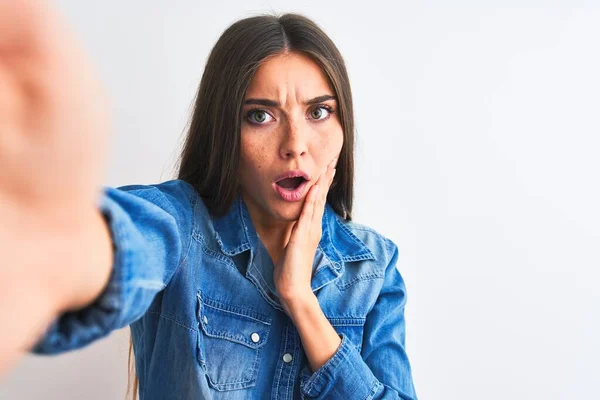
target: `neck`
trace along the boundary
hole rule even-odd
[[[253,225],[260,239],[270,255],[274,265],[279,261],[280,257],[288,243],[291,235],[292,229],[296,221],[277,220],[267,215],[255,204],[245,196],[243,196],[245,202]]]

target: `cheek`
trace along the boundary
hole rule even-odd
[[[246,139],[242,139],[241,144],[240,164],[238,172],[241,179],[242,183],[249,183],[258,181],[260,171],[264,168],[266,161],[265,154],[267,153],[263,143],[256,142]]]
[[[317,145],[316,149],[317,153],[321,155],[321,157],[329,157],[340,152],[343,144],[343,132],[342,127],[338,125],[321,131],[318,137]]]

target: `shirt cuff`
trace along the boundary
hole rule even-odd
[[[307,365],[300,371],[300,387],[303,398],[328,399],[340,399],[359,398],[363,399],[372,398],[378,387],[379,382],[365,363],[357,350],[345,334],[338,334],[342,340],[341,344],[335,354],[318,370],[311,374]]]
[[[115,243],[125,244],[128,240],[124,231],[118,227],[119,213],[123,212],[111,198],[104,194],[99,201],[99,208],[111,232],[113,252],[113,265],[107,285],[95,301],[82,309],[65,312],[57,317],[46,329],[44,334],[29,351],[35,354],[56,354],[83,347],[97,339],[106,336],[113,330],[120,328],[120,318],[125,296],[126,285],[124,283],[124,267],[127,262],[126,251],[117,247]]]

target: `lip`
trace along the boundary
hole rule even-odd
[[[274,191],[279,195],[282,200],[289,202],[295,202],[301,200],[304,195],[309,182],[310,178],[308,174],[302,170],[297,169],[285,172],[277,177],[272,184]],[[293,190],[289,190],[282,187],[276,183],[282,180],[289,178],[294,178],[297,177],[301,177],[305,179],[297,188]]]
[[[278,176],[274,181],[274,183],[276,183],[284,179],[291,178],[299,177],[303,177],[306,181],[310,181],[310,176],[305,172],[302,170],[296,169],[298,170],[294,170],[288,171]]]
[[[305,190],[308,185],[308,181],[305,181],[299,185],[296,189],[292,190],[285,189],[274,182],[272,185],[275,191],[279,195],[282,200],[290,202],[295,202],[301,200],[304,194]]]

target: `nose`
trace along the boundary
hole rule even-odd
[[[308,143],[308,134],[307,129],[296,122],[292,121],[287,122],[280,147],[280,156],[284,159],[296,158],[303,156],[307,153]]]

